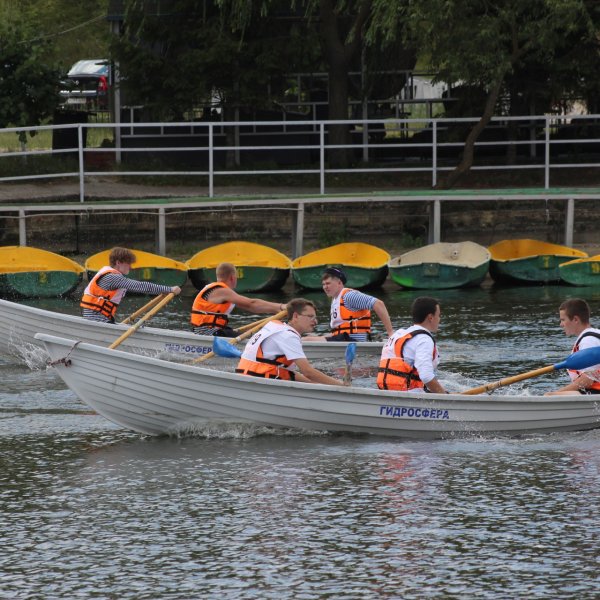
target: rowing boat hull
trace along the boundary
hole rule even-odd
[[[580,286],[600,286],[600,254],[595,257],[578,259],[564,263],[559,266],[559,273],[562,281],[571,285]]]
[[[431,439],[488,434],[513,434],[593,429],[600,426],[600,406],[593,396],[563,397],[503,396],[485,397],[438,394],[401,393],[354,387],[350,388],[255,378],[160,360],[83,343],[77,345],[73,340],[38,333],[37,340],[44,343],[59,375],[84,403],[114,423],[141,433],[154,435],[191,433],[209,423],[246,423],[311,431],[350,432],[418,439]]]
[[[559,270],[560,265],[574,259],[587,257],[587,253],[568,247],[534,240],[522,239],[520,240],[504,240],[489,247],[491,258],[489,269],[490,274],[497,283],[506,284],[515,284],[558,283],[561,278]]]
[[[35,338],[37,331],[52,335],[67,335],[74,339],[85,341],[102,346],[108,346],[130,328],[126,325],[95,322],[76,316],[53,312],[0,299],[0,349],[17,356],[22,356],[29,346],[42,346]],[[197,335],[189,331],[178,331],[144,326],[123,341],[120,347],[126,350],[146,355],[172,357],[183,359],[194,359],[212,351],[213,337]],[[342,363],[347,343],[305,342],[303,346],[308,358],[315,361],[332,359]],[[382,342],[359,342],[357,346],[359,363],[362,356],[371,363],[377,362],[381,353]]]
[[[188,275],[194,286],[200,290],[209,283],[216,281],[216,267],[223,262],[229,262],[235,265],[238,279],[235,291],[240,293],[277,291],[284,285],[289,276],[291,262],[289,258],[275,249],[265,245],[242,241],[234,241],[213,246],[197,253],[187,261]]]
[[[0,248],[0,295],[7,297],[24,298],[48,298],[65,296],[73,292],[81,282],[83,278],[84,268],[73,260],[52,252],[28,246],[5,246]]]
[[[292,275],[296,283],[306,289],[319,290],[323,288],[321,280],[324,269],[333,266],[342,268],[347,277],[346,286],[356,289],[362,289],[381,286],[384,282],[388,274],[389,253],[375,246],[363,243],[355,242],[351,243],[342,243],[309,253],[295,259],[292,263]]]

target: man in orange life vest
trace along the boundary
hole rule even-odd
[[[567,336],[577,336],[572,352],[600,346],[600,330],[590,326],[590,309],[588,304],[584,299],[572,298],[562,303],[559,308],[560,325]],[[555,391],[546,393],[545,395],[566,395],[589,394],[600,394],[600,365],[594,365],[583,371],[567,371],[572,382]]]
[[[386,331],[388,337],[392,335],[394,331],[386,306],[382,301],[374,297],[344,286],[347,280],[345,273],[341,269],[334,267],[329,267],[324,270],[322,277],[322,286],[325,293],[331,300],[331,307],[330,324],[332,331],[330,336],[310,336],[303,339],[307,341],[366,341],[370,339],[371,325],[371,311],[375,312],[381,321]]]
[[[226,337],[235,337],[237,332],[228,325],[229,315],[236,306],[251,313],[260,314],[275,314],[285,309],[285,304],[275,303],[256,298],[249,298],[234,292],[237,284],[237,271],[233,264],[224,262],[219,264],[216,269],[217,281],[206,285],[197,295],[192,306],[191,321],[194,333],[205,335],[214,335]]]
[[[298,381],[308,383],[319,383],[333,385],[344,385],[343,381],[331,377],[312,366],[306,357],[301,342],[301,335],[312,331],[317,321],[315,305],[311,301],[301,298],[294,298],[287,304],[288,318],[287,324],[279,320],[270,321],[248,341],[235,372],[250,376]],[[300,372],[291,370],[294,365],[298,368]]]
[[[101,268],[85,288],[81,303],[83,317],[90,320],[114,323],[117,308],[127,291],[142,294],[155,295],[173,293],[178,296],[182,289],[178,286],[170,287],[149,282],[145,282],[132,279],[126,277],[136,259],[135,254],[129,249],[117,247],[112,249],[109,255],[109,265]]]
[[[410,390],[437,393],[447,393],[436,377],[435,371],[439,363],[439,355],[435,341],[432,334],[438,331],[440,320],[440,305],[438,300],[430,297],[419,297],[414,300],[411,309],[413,324],[410,328],[397,330],[383,346],[377,380],[377,384],[380,389],[388,389],[404,391]]]

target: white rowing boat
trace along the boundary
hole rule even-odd
[[[49,311],[3,300],[0,300],[0,349],[20,357],[24,345],[42,346],[34,337],[37,332],[63,336],[103,346],[108,346],[129,329],[130,325],[100,323],[88,320],[81,317]],[[189,331],[178,331],[145,326],[139,329],[132,335],[123,341],[120,348],[142,354],[154,356],[186,358],[193,359],[212,351],[213,337],[197,335]],[[313,361],[331,359],[342,361],[348,343],[307,342],[303,344],[308,359]],[[375,365],[381,355],[382,342],[361,342],[357,344],[360,355]]]
[[[38,333],[35,338],[44,344],[59,375],[81,400],[106,418],[126,428],[147,434],[180,434],[194,431],[207,424],[240,423],[314,431],[353,432],[421,439],[431,439],[478,434],[516,434],[594,429],[600,427],[600,398],[596,396],[481,396],[403,393],[355,387],[350,388],[256,378],[161,360]]]

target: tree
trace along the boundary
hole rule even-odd
[[[45,42],[31,40],[31,31],[24,27],[3,23],[0,27],[0,127],[21,127],[37,125],[51,116],[58,103],[59,70],[51,65],[46,65],[42,59],[45,48]],[[25,133],[21,131],[20,138],[23,144],[26,140]]]
[[[596,35],[583,0],[500,0],[493,2],[485,0],[374,0],[378,27],[391,35],[398,26],[407,24],[421,51],[430,58],[430,64],[438,74],[438,80],[481,87],[486,93],[484,106],[479,120],[471,129],[466,137],[462,159],[455,169],[438,186],[451,188],[473,164],[475,143],[495,112],[500,95],[509,77],[529,64],[549,65],[560,51],[566,39],[579,36],[589,38]]]

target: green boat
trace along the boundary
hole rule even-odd
[[[444,289],[466,287],[479,285],[485,278],[487,274],[490,260],[490,253],[485,247],[470,241],[456,243],[435,243],[403,254],[390,260],[389,265],[390,276],[393,281],[404,288],[413,289]]]
[[[132,250],[136,257],[136,261],[133,265],[127,277],[141,281],[147,281],[158,284],[172,287],[177,286],[182,287],[185,283],[187,279],[187,267],[185,263],[170,258],[139,250]],[[111,250],[106,250],[89,257],[85,262],[85,267],[88,279],[90,279],[103,267],[109,265],[109,257]]]
[[[488,248],[491,254],[490,269],[490,274],[495,281],[502,284],[516,284],[557,283],[561,280],[559,265],[577,258],[583,258],[588,257],[587,253],[565,246],[529,239],[502,240]]]
[[[309,253],[295,259],[292,263],[292,274],[295,281],[302,287],[308,289],[321,289],[321,281],[323,270],[327,267],[334,266],[342,269],[347,277],[347,286],[356,289],[363,289],[382,285],[388,275],[388,268],[387,264],[391,257],[387,252],[373,245],[357,242],[342,243]]]
[[[6,246],[0,248],[0,295],[7,297],[28,298],[47,298],[64,296],[69,294],[75,290],[83,278],[84,268],[73,260],[52,252],[25,246]]]
[[[569,284],[577,286],[600,286],[600,254],[592,257],[577,259],[563,263],[559,267],[559,271],[561,280]]]
[[[268,246],[244,241],[233,241],[210,247],[197,253],[186,262],[189,277],[195,287],[200,290],[209,283],[216,281],[216,267],[223,262],[232,263],[236,267],[238,279],[236,289],[238,293],[273,291],[281,289],[289,276],[291,262],[289,258],[280,252]]]

